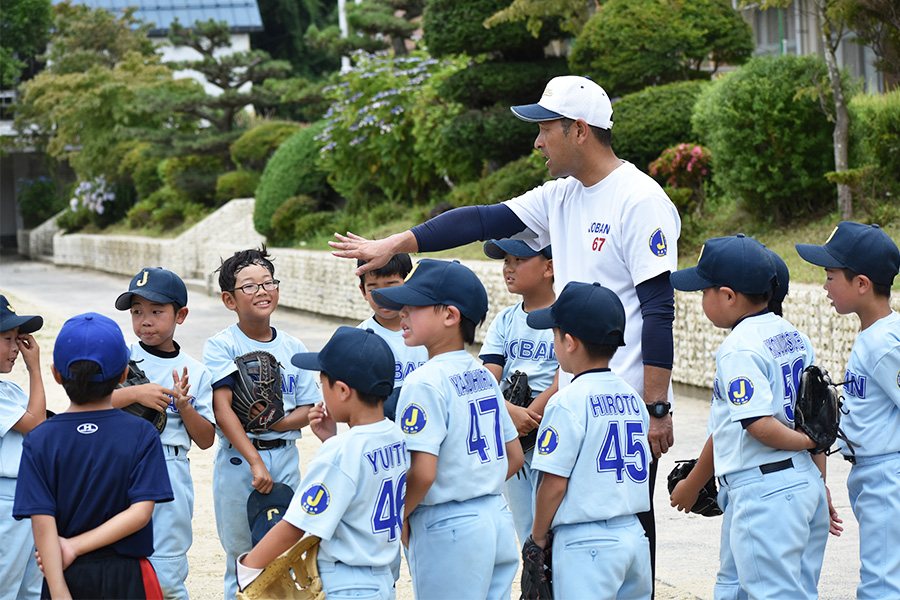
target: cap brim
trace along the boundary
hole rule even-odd
[[[565,118],[560,114],[549,110],[537,104],[511,106],[511,110],[519,119],[530,122],[538,122],[554,120]]]
[[[140,293],[130,291],[121,294],[116,300],[115,304],[115,308],[119,310],[128,310],[131,308],[132,296],[137,296],[151,302],[160,303],[162,304],[177,303],[175,300],[165,295],[151,291],[143,291]]]
[[[697,266],[685,269],[676,271],[670,274],[670,282],[675,289],[688,292],[695,291],[699,291],[716,285],[715,283],[708,280],[700,275]]]
[[[554,328],[559,326],[559,324],[552,314],[552,307],[534,310],[527,315],[526,322],[529,327],[541,330]]]
[[[824,246],[805,244],[795,244],[795,248],[800,256],[806,261],[812,264],[826,268],[846,268],[843,264],[830,254]]]
[[[500,260],[505,259],[507,254],[518,257],[525,258],[529,258],[541,254],[541,252],[533,250],[527,243],[521,240],[507,239],[505,240],[493,240],[486,242],[483,247],[484,254],[490,258]]]
[[[19,334],[27,334],[32,333],[40,329],[43,325],[43,318],[39,316],[16,316],[0,321],[0,331],[6,331],[17,328]]]
[[[309,352],[305,353],[299,353],[292,356],[291,363],[295,366],[303,370],[318,371],[322,370],[319,358],[319,352]]]
[[[379,306],[390,310],[399,311],[404,306],[426,306],[438,304],[434,299],[417,290],[405,285],[395,287],[383,288],[371,292],[372,297]]]

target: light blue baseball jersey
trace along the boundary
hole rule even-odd
[[[527,315],[521,302],[501,311],[494,319],[488,329],[481,351],[480,356],[493,355],[502,355],[504,360],[501,389],[508,387],[506,379],[517,370],[528,374],[528,382],[534,397],[551,386],[558,364],[555,354],[552,329],[536,330],[526,324]]]
[[[772,416],[790,428],[794,427],[793,412],[801,375],[805,367],[813,363],[814,354],[809,338],[784,319],[771,312],[746,318],[737,325],[721,344],[716,356],[716,372],[713,391],[713,400],[709,416],[709,430],[713,437],[715,472],[718,476],[790,458],[797,451],[777,450],[758,441],[745,431],[740,421],[744,419]]]
[[[28,396],[24,390],[15,383],[0,379],[0,477],[17,478],[22,451],[23,434],[11,428],[27,413]]]
[[[552,397],[545,410],[531,468],[569,479],[566,493],[553,519],[551,527],[604,520],[623,515],[632,515],[649,510],[649,464],[652,459],[647,439],[649,416],[643,400],[622,378],[609,370],[584,372]]]
[[[860,333],[853,346],[847,366],[844,380],[849,382],[843,389],[845,414],[841,418],[841,427],[849,439],[860,446],[854,448],[857,456],[876,456],[900,451],[900,315],[893,311],[889,315],[877,321]],[[840,452],[850,454],[846,444],[842,439],[838,441]]]
[[[464,350],[439,354],[408,376],[401,392],[397,407],[398,423],[406,438],[408,450],[428,453],[438,457],[436,478],[422,501],[421,505],[433,505],[454,501],[461,501],[502,492],[508,468],[505,444],[519,436],[508,413],[495,377]]]
[[[312,372],[294,367],[291,362],[293,355],[307,351],[303,343],[286,332],[273,330],[275,336],[270,342],[261,342],[247,337],[235,323],[207,340],[203,353],[203,362],[211,374],[213,384],[236,371],[234,359],[246,353],[259,350],[269,352],[281,363],[283,402],[286,415],[299,406],[312,405],[322,400]],[[300,429],[281,432],[271,431],[258,435],[248,433],[248,437],[268,440],[277,439],[299,439],[301,435]]]
[[[377,423],[357,426],[324,442],[309,465],[299,488],[283,518],[296,527],[321,538],[318,559],[351,565],[376,567],[391,565],[399,556],[408,460],[405,437],[391,420],[385,419]]]
[[[427,349],[423,346],[406,346],[401,331],[392,331],[380,325],[372,316],[358,325],[359,329],[371,329],[379,336],[387,342],[393,354],[395,362],[394,385],[395,390],[401,387],[407,376],[413,371],[424,364],[428,359]]]
[[[150,353],[138,343],[133,343],[130,347],[130,355],[151,382],[170,389],[173,385],[172,370],[178,371],[179,378],[183,373],[183,369],[187,367],[190,386],[191,404],[197,412],[211,423],[216,424],[212,406],[211,374],[203,364],[181,351],[174,358],[163,358]],[[164,445],[177,446],[190,451],[191,440],[173,400],[166,409],[167,417],[166,427],[160,435],[161,441]]]

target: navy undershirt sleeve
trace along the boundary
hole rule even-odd
[[[495,364],[503,367],[506,361],[504,356],[499,354],[481,354],[478,358],[482,360],[483,364]]]
[[[419,252],[431,252],[458,247],[476,241],[486,241],[492,239],[503,239],[524,231],[527,227],[510,208],[504,204],[461,207],[448,211],[411,229],[416,238]]]
[[[229,374],[223,378],[218,381],[213,383],[212,386],[213,390],[223,387],[227,387],[233,390],[234,384],[234,380],[233,375]]]
[[[672,370],[674,353],[673,344],[674,298],[674,290],[669,279],[668,271],[637,285],[635,289],[640,303],[643,321],[642,334],[642,342],[643,365]]]

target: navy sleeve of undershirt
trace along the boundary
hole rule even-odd
[[[419,252],[431,252],[458,247],[476,241],[486,241],[492,239],[503,239],[524,231],[526,226],[512,210],[504,204],[461,207],[451,210],[410,229],[416,237]]]
[[[478,356],[479,359],[481,359],[483,364],[495,364],[502,367],[505,366],[506,361],[504,356],[499,354],[483,354]]]
[[[673,346],[674,290],[669,279],[668,271],[637,285],[635,289],[640,302],[643,321],[642,334],[642,344],[643,364],[672,370],[674,351]]]

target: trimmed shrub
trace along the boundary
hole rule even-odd
[[[850,99],[848,105],[851,115],[851,163],[855,166],[877,166],[887,174],[893,174],[895,180],[900,182],[900,89],[888,93],[877,95],[860,94]]]
[[[508,164],[480,180],[458,186],[447,195],[447,201],[454,207],[498,203],[519,195],[551,179],[548,171],[544,164],[544,160],[539,152],[535,151]]]
[[[242,134],[230,147],[231,160],[240,170],[255,171],[262,171],[266,163],[280,145],[295,133],[302,128],[302,125],[295,123],[275,121],[268,121],[260,124]]]
[[[46,177],[40,177],[32,180],[20,180],[17,192],[17,202],[19,209],[19,213],[22,217],[24,228],[29,229],[36,227],[66,207],[66,200],[57,195],[56,185],[53,179]]]
[[[535,102],[541,95],[548,81],[554,77],[569,74],[569,69],[565,59],[552,59],[533,62],[492,62],[472,64],[448,77],[439,87],[439,93],[446,100],[460,103],[471,108],[485,108],[499,103],[505,106],[509,114],[508,106]]]
[[[261,174],[257,171],[240,170],[225,173],[219,176],[216,182],[215,198],[217,206],[221,205],[230,200],[236,198],[250,198],[254,196],[255,191],[260,179]]]
[[[257,232],[268,237],[272,234],[272,218],[274,213],[287,199],[301,194],[312,197],[322,204],[335,200],[336,196],[328,184],[325,173],[320,166],[320,144],[315,139],[325,127],[325,122],[319,122],[295,133],[278,148],[266,165],[256,189],[256,199],[254,211],[254,226]]]
[[[118,176],[131,178],[139,198],[144,199],[165,184],[159,167],[163,160],[153,152],[151,144],[147,142],[136,142],[131,149],[126,152],[118,168]]]
[[[296,240],[296,231],[295,226],[302,217],[316,210],[318,202],[314,199],[305,195],[299,195],[287,199],[276,209],[271,218],[271,233],[268,237],[268,241],[273,245],[287,247],[293,245]]]
[[[706,81],[686,81],[651,87],[620,98],[613,105],[613,147],[617,156],[633,163],[640,169],[647,172],[649,163],[654,160],[667,148],[694,137],[691,121],[694,105],[701,92],[711,84]]]
[[[186,220],[200,217],[205,209],[202,205],[185,200],[183,196],[168,186],[164,186],[133,206],[127,213],[127,224],[134,229],[149,228],[163,230],[175,228],[183,224]]]
[[[704,91],[696,104],[693,123],[702,143],[711,149],[715,182],[727,195],[740,200],[745,211],[761,221],[784,221],[792,217],[814,215],[834,208],[834,189],[823,176],[833,168],[832,126],[821,109],[818,99],[805,92],[815,84],[822,90],[829,90],[825,63],[817,56],[756,57],[740,69],[727,74]],[[832,103],[830,97],[823,100],[826,107]]]
[[[219,155],[187,155],[169,158],[166,162],[164,168],[164,182],[173,190],[181,195],[185,201],[190,201],[212,206],[215,198],[216,182],[220,174],[225,170],[223,157]]]

